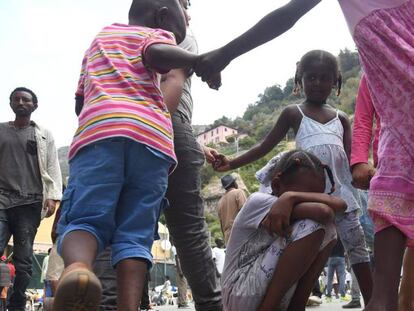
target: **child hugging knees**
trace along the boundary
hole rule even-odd
[[[117,269],[118,311],[138,310],[146,273],[152,262],[151,250],[155,228],[160,212],[161,202],[167,189],[168,175],[176,165],[171,118],[160,89],[160,74],[176,68],[193,68],[198,59],[198,55],[187,52],[176,46],[186,37],[186,25],[183,9],[178,0],[133,0],[129,15],[129,24],[113,24],[102,29],[95,38],[85,54],[76,97],[76,111],[79,115],[79,125],[69,151],[70,176],[62,203],[62,215],[58,226],[59,240],[59,251],[64,260],[65,268],[57,289],[53,307],[54,311],[98,311],[101,292],[100,282],[90,270],[98,252],[111,245],[112,263]],[[219,85],[219,77],[211,85]]]
[[[343,213],[346,209],[346,204],[342,199],[325,194],[325,170],[328,175],[334,190],[334,183],[330,169],[315,156],[305,151],[293,150],[284,154],[268,168],[267,174],[271,177],[272,194],[256,193],[249,198],[235,220],[226,251],[226,261],[222,276],[223,302],[226,311],[305,310],[305,306],[313,285],[320,274],[333,246],[336,242],[336,232],[334,224],[335,214]]]

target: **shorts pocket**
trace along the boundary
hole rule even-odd
[[[60,206],[61,206],[61,214],[59,222],[62,223],[63,221],[66,225],[68,222],[68,215],[71,209],[72,204],[72,200],[75,189],[73,188],[67,188],[64,193],[62,198]]]

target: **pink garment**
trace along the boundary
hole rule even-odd
[[[356,164],[361,163],[368,163],[369,153],[372,137],[372,129],[374,121],[374,117],[375,115],[376,124],[373,142],[373,150],[374,166],[376,167],[378,163],[378,145],[380,129],[380,124],[378,115],[375,110],[373,104],[369,91],[365,75],[363,75],[361,79],[356,101],[354,121],[352,137],[352,144],[351,159],[350,163],[351,167]]]
[[[385,9],[389,8],[398,7],[408,1],[406,0],[338,0],[341,6],[348,23],[348,25],[352,34],[354,33],[355,27],[362,19],[370,14],[374,11],[380,9]]]
[[[367,0],[340,0],[347,19],[351,24],[360,17],[348,15],[359,12],[362,1],[372,5],[372,9],[366,16],[359,20],[354,28],[353,36],[358,48],[361,60],[375,108],[381,120],[381,130],[378,154],[379,161],[376,174],[370,184],[369,211],[374,217],[377,231],[385,228],[384,223],[395,226],[411,240],[414,240],[414,233],[412,229],[414,225],[414,0],[403,1]]]

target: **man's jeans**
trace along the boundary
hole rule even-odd
[[[12,311],[16,310],[21,311],[25,310],[26,298],[25,292],[30,281],[32,273],[32,265],[33,247],[34,239],[36,235],[39,224],[40,226],[42,203],[38,202],[33,204],[15,207],[5,210],[0,210],[0,253],[3,253],[11,236],[13,236],[13,260],[16,270],[16,275],[13,287],[13,292],[8,306],[8,310]]]
[[[328,265],[328,269],[327,292],[327,296],[329,297],[331,296],[332,288],[333,278],[335,271],[336,271],[338,283],[339,285],[339,292],[342,297],[346,296],[345,295],[345,278],[346,274],[345,269],[345,258],[343,257],[330,257],[327,264]]]
[[[200,194],[200,171],[205,160],[204,154],[196,140],[190,123],[177,111],[173,116],[174,139],[175,149],[178,160],[178,166],[169,179],[167,194],[170,206],[164,211],[168,228],[173,239],[173,243],[176,247],[183,272],[191,289],[195,303],[196,311],[211,311],[222,310],[220,286],[212,256],[204,213],[203,203]]]

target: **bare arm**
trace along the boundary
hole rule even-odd
[[[256,146],[251,149],[239,157],[234,159],[229,162],[230,168],[233,169],[243,166],[252,162],[264,156],[274,148],[286,135],[291,125],[292,112],[289,106],[283,110],[276,123],[272,130],[268,134],[265,138],[263,142]]]
[[[173,69],[184,68],[193,68],[198,58],[198,55],[189,52],[177,46],[166,44],[153,44],[146,49],[144,57],[146,65],[160,72],[166,72]]]
[[[288,4],[271,12],[263,18],[254,26],[243,34],[226,45],[219,49],[204,55],[201,60],[197,65],[196,70],[197,75],[202,76],[203,81],[210,79],[213,73],[222,71],[233,59],[279,36],[288,30],[305,14],[322,0],[291,0]]]
[[[323,193],[301,192],[285,192],[278,198],[262,222],[262,224],[266,229],[279,235],[284,236],[288,233],[288,229],[292,219],[307,218],[306,216],[322,223],[328,222],[332,216],[332,213],[343,213],[346,209],[346,204],[343,200]],[[310,209],[314,207],[318,208],[314,212]],[[328,206],[331,211],[327,210],[326,206]],[[294,210],[299,207],[298,211]]]
[[[240,36],[223,47],[224,50],[231,60],[265,43],[279,36],[294,26],[297,21],[322,0],[293,0],[284,6],[273,11],[260,20],[257,24]]]
[[[306,219],[310,219],[322,224],[327,224],[333,221],[335,214],[333,210],[327,205],[322,203],[308,202],[304,202],[296,205],[293,209],[291,216],[291,220]]]
[[[314,202],[324,204],[328,206],[336,213],[341,213],[345,211],[347,207],[345,202],[341,199],[324,193],[302,192],[287,192],[282,195],[286,195],[293,206],[297,205],[304,202]]]
[[[170,71],[162,76],[161,81],[161,90],[163,94],[165,104],[166,104],[168,109],[171,114],[175,112],[180,102],[185,81],[187,78],[187,71],[183,69],[176,69]]]

